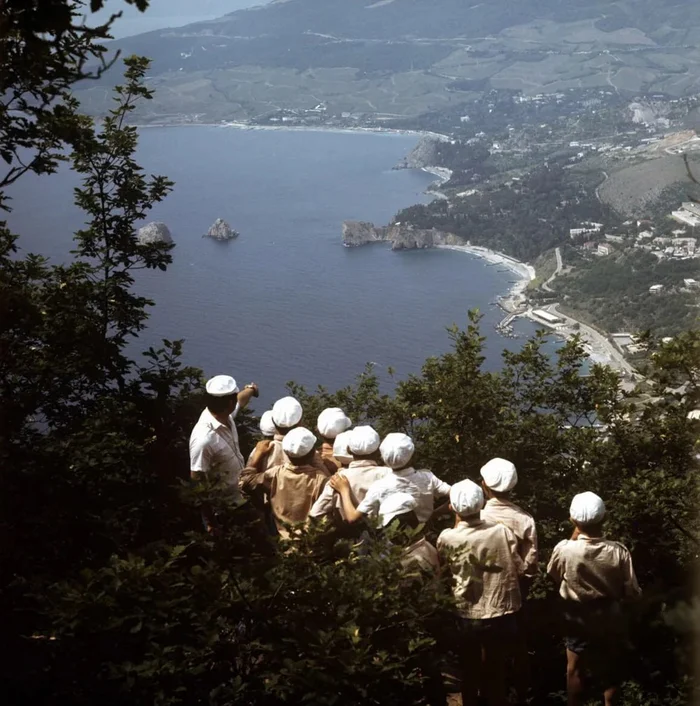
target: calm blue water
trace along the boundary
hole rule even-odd
[[[446,351],[450,344],[444,327],[454,323],[465,325],[467,310],[477,307],[485,313],[483,331],[488,335],[487,368],[498,367],[502,348],[518,348],[522,342],[504,339],[492,330],[502,315],[491,303],[508,288],[513,277],[466,254],[444,251],[391,252],[384,244],[349,250],[341,245],[341,223],[347,218],[385,223],[401,208],[428,198],[423,193],[433,177],[418,171],[393,171],[392,166],[416,144],[413,136],[277,131],[243,131],[210,127],[144,129],[138,156],[147,172],[165,174],[177,182],[174,192],[148,219],[167,222],[177,243],[173,264],[166,273],[143,272],[138,288],[156,301],[149,328],[138,343],[141,350],[163,338],[185,338],[186,362],[203,368],[207,375],[230,373],[241,382],[257,381],[262,387],[258,411],[284,393],[285,382],[293,380],[312,386],[319,383],[333,389],[351,382],[369,360],[383,370],[392,365],[399,378],[418,371],[425,358]],[[68,257],[71,233],[83,222],[80,212],[68,206],[76,176],[66,170],[52,177],[26,178],[16,186],[10,223],[21,235],[23,248],[62,260]],[[236,241],[221,243],[200,237],[217,217],[223,217],[242,234]],[[532,333],[534,326],[521,322],[521,332]]]

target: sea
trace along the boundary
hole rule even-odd
[[[155,302],[147,329],[132,346],[134,356],[163,339],[184,339],[184,362],[201,368],[206,376],[232,374],[241,384],[256,381],[262,391],[255,410],[261,412],[284,394],[287,381],[333,390],[351,383],[369,362],[387,390],[412,373],[419,373],[425,359],[450,349],[448,325],[466,326],[468,310],[476,308],[484,314],[486,369],[498,369],[503,349],[517,350],[536,327],[525,320],[515,324],[519,339],[504,338],[493,329],[503,316],[495,301],[513,285],[514,274],[466,253],[438,250],[392,252],[385,243],[345,249],[341,235],[342,222],[348,218],[386,224],[401,208],[434,198],[425,191],[436,177],[422,171],[392,169],[417,143],[416,135],[282,130],[244,130],[211,126],[142,128],[137,158],[148,174],[165,174],[175,181],[174,191],[147,219],[166,222],[176,244],[168,272],[140,272],[136,288]],[[71,235],[85,220],[71,199],[79,177],[66,166],[53,176],[26,176],[9,191],[13,199],[9,224],[20,236],[21,251],[43,254],[58,262],[70,259]],[[201,237],[219,216],[241,233],[238,239],[222,243]]]

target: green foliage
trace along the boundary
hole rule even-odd
[[[113,19],[96,27],[82,21],[87,9],[85,0],[5,0],[0,8],[0,37],[3,70],[0,76],[0,155],[7,169],[0,177],[0,192],[30,170],[38,174],[55,172],[58,162],[65,159],[62,149],[65,143],[72,143],[76,136],[75,105],[70,96],[70,87],[82,80],[99,78],[116,58],[108,59],[104,41],[110,38],[109,30]],[[148,0],[125,0],[129,4],[135,5],[142,11],[148,7]],[[104,6],[104,0],[91,0],[89,9],[94,12]],[[0,199],[0,207],[7,207],[4,193]]]

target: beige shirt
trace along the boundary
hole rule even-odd
[[[219,480],[231,489],[235,497],[239,497],[238,484],[241,471],[244,466],[244,460],[239,447],[238,434],[234,420],[239,410],[238,405],[228,420],[228,424],[224,424],[217,420],[207,408],[203,410],[197,423],[192,430],[189,442],[190,468],[192,472],[205,474],[213,480]]]
[[[547,569],[549,574],[555,581],[560,582],[560,594],[564,599],[581,602],[604,598],[620,599],[637,595],[641,593],[633,567],[631,555],[627,548],[618,542],[601,538],[590,538],[582,534],[575,540],[564,540],[555,547]]]
[[[328,471],[332,474],[336,473],[343,466],[335,457],[333,451],[333,444],[324,441],[318,451],[325,464]]]
[[[448,496],[451,486],[437,478],[430,470],[418,470],[410,467],[399,471],[390,471],[369,488],[365,497],[357,507],[358,511],[369,516],[378,514],[380,503],[390,495],[397,492],[405,492],[415,497],[418,504],[415,513],[421,523],[428,522],[434,510],[434,500],[439,497]]]
[[[412,565],[417,564],[419,568],[427,573],[437,574],[440,567],[437,549],[424,538],[422,538],[406,548],[402,561],[402,565],[407,568],[411,567]]]
[[[477,519],[459,522],[455,528],[444,530],[438,538],[437,547],[442,562],[448,564],[453,576],[453,591],[460,614],[468,619],[485,619],[498,617],[516,612],[522,607],[519,580],[522,569],[522,561],[518,553],[518,543],[515,534],[506,526]],[[498,572],[486,569],[500,567]]]
[[[389,468],[376,465],[376,462],[369,460],[353,460],[347,468],[342,470],[342,475],[348,479],[355,506],[364,500],[370,486],[391,472]],[[339,494],[335,492],[331,486],[327,484],[322,494],[311,509],[310,517],[319,517],[331,513],[334,507],[339,509],[341,516],[345,519]]]
[[[518,552],[523,562],[523,575],[529,577],[536,577],[538,562],[538,548],[537,533],[534,518],[519,506],[505,499],[491,498],[487,502],[481,512],[481,519],[491,522],[502,524],[511,529],[518,539]]]
[[[311,507],[321,494],[329,476],[326,471],[310,465],[297,467],[288,462],[260,473],[251,468],[245,470],[242,479],[243,488],[249,492],[262,485],[266,489],[269,499],[269,503],[281,536],[288,536],[288,533],[281,523],[298,524],[306,521]]]

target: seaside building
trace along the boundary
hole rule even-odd
[[[652,285],[649,289],[649,292],[653,294],[660,294],[664,289],[664,285],[662,284],[654,284],[656,285]]]
[[[610,255],[612,251],[612,247],[610,245],[606,244],[599,244],[597,250],[597,254],[600,256],[606,256]]]
[[[686,225],[690,225],[693,228],[700,224],[700,204],[693,202],[683,202],[680,210],[674,211],[671,213],[673,219]]]
[[[555,326],[563,324],[563,319],[545,310],[538,309],[532,311],[533,318],[551,326]]]
[[[692,278],[687,278],[685,279],[684,280],[684,286],[689,289],[700,289],[700,282]]]

